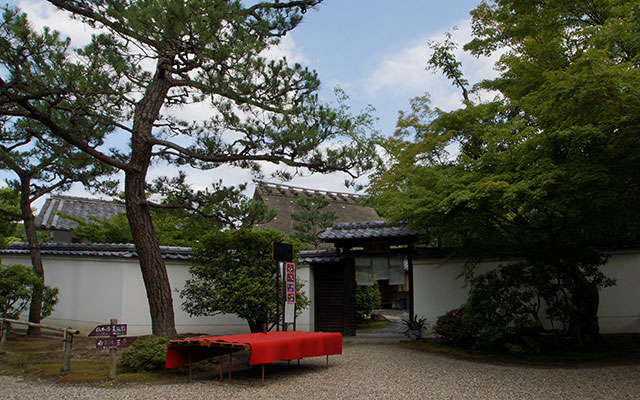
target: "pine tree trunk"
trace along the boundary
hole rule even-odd
[[[21,211],[30,252],[30,256],[33,272],[42,280],[43,285],[38,287],[34,287],[31,299],[28,320],[33,323],[41,323],[43,293],[45,280],[44,271],[34,218],[29,197],[30,184],[30,180],[25,178],[21,177],[21,198],[20,203]],[[41,334],[39,327],[28,327],[28,334],[37,337]]]
[[[261,321],[256,322],[254,321],[247,321],[249,325],[251,334],[252,333],[258,333],[263,332],[263,327],[265,322]]]
[[[150,214],[146,204],[145,190],[146,186],[146,174],[152,158],[152,137],[153,124],[158,118],[160,110],[171,86],[166,76],[165,68],[169,60],[160,57],[156,68],[156,72],[143,97],[136,106],[133,125],[133,132],[131,140],[131,158],[129,164],[130,169],[125,172],[125,195],[127,215],[132,235],[138,254],[141,271],[147,294],[152,324],[152,331],[153,335],[172,338],[176,336],[172,293],[165,264],[153,226]]]
[[[175,337],[177,333],[175,328],[173,302],[170,285],[165,263],[153,228],[151,217],[147,208],[144,204],[144,178],[136,174],[126,174],[125,182],[126,204],[127,214],[134,242],[136,246],[142,275],[146,290],[149,305],[153,335],[165,337]]]

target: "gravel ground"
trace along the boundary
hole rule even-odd
[[[0,376],[0,399],[265,399],[517,399],[640,399],[640,365],[590,367],[580,368],[546,368],[488,364],[464,361],[384,344],[359,344],[345,343],[342,356],[330,356],[329,368],[325,369],[325,357],[302,360],[300,367],[279,362],[267,369],[264,388],[260,386],[259,369],[236,373],[231,384],[218,382],[211,374],[199,376],[194,382],[179,384],[133,385],[110,387],[73,386],[29,381],[14,377]]]

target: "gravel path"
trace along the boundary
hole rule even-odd
[[[299,367],[288,368],[286,363],[278,363],[267,369],[265,387],[261,387],[258,370],[236,373],[233,384],[221,383],[209,374],[191,383],[100,387],[75,386],[26,381],[20,378],[0,376],[0,399],[252,399],[303,399],[307,400],[330,399],[585,399],[640,399],[640,365],[584,368],[548,368],[485,364],[458,360],[403,348],[394,345],[372,344],[345,344],[343,355],[330,357],[328,370],[324,368],[325,358],[304,359]]]

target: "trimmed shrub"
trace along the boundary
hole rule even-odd
[[[363,319],[372,312],[371,311],[379,307],[381,303],[381,296],[378,283],[374,281],[374,285],[370,286],[356,286],[356,318]]]
[[[433,328],[433,332],[449,343],[456,346],[472,346],[474,339],[474,330],[464,319],[465,307],[451,310],[438,318]]]
[[[121,361],[121,366],[128,370],[137,372],[148,371],[157,371],[164,370],[167,348],[168,339],[163,337],[149,337],[139,339],[133,343],[131,347],[124,352]]]
[[[38,289],[43,291],[41,318],[45,318],[51,314],[58,299],[58,289],[44,285],[41,279],[34,273],[32,269],[22,265],[12,264],[10,265],[0,265],[0,317],[12,319],[18,319],[22,313],[26,311],[29,307],[34,290]]]

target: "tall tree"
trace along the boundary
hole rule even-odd
[[[352,118],[343,105],[336,109],[320,104],[316,93],[319,83],[315,74],[299,65],[290,65],[284,60],[267,60],[262,53],[300,23],[303,13],[319,4],[322,0],[263,1],[247,6],[236,0],[48,1],[92,26],[102,27],[107,33],[95,36],[89,46],[76,52],[72,61],[69,50],[59,43],[46,43],[37,56],[46,58],[45,64],[56,79],[50,80],[40,71],[41,65],[31,54],[21,57],[21,69],[7,67],[9,77],[0,81],[0,91],[8,113],[25,114],[47,126],[55,135],[100,160],[124,171],[127,215],[137,249],[148,298],[154,334],[170,337],[176,335],[170,286],[149,211],[153,203],[145,198],[146,176],[152,161],[160,160],[209,169],[226,163],[258,171],[260,161],[319,172],[342,170],[356,176],[372,166],[374,146],[366,137],[371,120],[365,117]],[[116,135],[128,135],[129,150],[126,154],[102,148],[102,138],[67,122],[97,119],[104,126],[119,128]],[[168,112],[174,107],[207,102],[211,105],[212,118],[204,123],[182,121]],[[7,48],[4,60],[14,57],[18,50],[37,43],[17,37]],[[86,74],[79,83],[65,79],[65,71],[80,69]],[[102,100],[102,107],[86,107],[85,95]],[[60,106],[58,99],[65,99],[65,120],[54,116]],[[142,62],[151,65],[150,72],[140,68]]]
[[[3,207],[0,211],[4,214],[23,221],[33,270],[40,280],[45,283],[45,276],[32,206],[33,202],[46,194],[56,191],[64,191],[77,182],[89,187],[112,187],[116,182],[101,181],[105,174],[112,173],[112,169],[58,138],[48,136],[48,129],[36,121],[23,118],[6,118],[0,133],[0,169],[11,173],[15,178],[5,180],[10,189],[19,194],[19,211]],[[40,323],[43,294],[43,287],[35,285],[29,311],[29,322]],[[39,329],[31,326],[28,331],[33,335],[39,335]]]
[[[179,292],[184,301],[181,307],[191,315],[201,315],[234,314],[246,320],[252,332],[261,332],[264,323],[273,324],[277,323],[278,292],[277,275],[278,267],[273,258],[273,243],[283,241],[285,236],[280,232],[241,229],[237,230],[210,232],[194,248],[194,262],[190,270],[192,277],[185,284],[185,288]],[[308,299],[302,290],[303,284],[297,281],[296,290],[296,308],[299,313],[308,306]]]
[[[506,0],[485,2],[472,12],[475,38],[464,47],[475,55],[488,54],[499,48],[508,48],[498,64],[501,75],[496,79],[479,83],[478,88],[495,90],[501,93],[497,101],[476,104],[466,103],[465,108],[448,113],[430,109],[427,97],[413,100],[411,112],[400,114],[397,136],[388,143],[394,158],[391,168],[380,176],[372,188],[383,213],[429,230],[431,240],[460,248],[460,253],[472,262],[485,257],[520,257],[526,261],[512,267],[523,268],[521,274],[509,275],[535,277],[537,294],[551,305],[546,316],[565,322],[560,332],[581,340],[598,338],[598,289],[611,283],[598,269],[606,260],[593,246],[597,241],[637,237],[639,217],[637,210],[638,163],[640,116],[640,10],[632,1],[595,1],[579,2],[552,0],[533,2]]]
[[[300,211],[295,211],[290,214],[293,221],[293,228],[294,232],[292,236],[311,246],[317,250],[321,242],[318,237],[318,234],[333,224],[338,217],[334,211],[325,209],[332,203],[328,199],[319,195],[308,197],[298,198],[295,203],[302,208]]]

